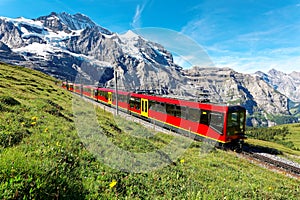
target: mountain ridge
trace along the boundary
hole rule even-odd
[[[7,63],[32,68],[63,80],[78,81],[88,84],[96,84],[114,87],[114,70],[118,70],[118,81],[120,89],[134,90],[139,89],[145,89],[158,90],[164,94],[189,96],[196,100],[203,98],[209,98],[213,101],[220,103],[235,103],[245,106],[248,112],[248,125],[257,126],[269,126],[277,124],[281,121],[285,123],[297,122],[299,117],[298,112],[291,112],[294,108],[294,102],[300,101],[300,91],[285,93],[284,85],[288,85],[289,91],[300,86],[297,72],[287,75],[274,70],[269,73],[258,72],[254,74],[243,74],[228,68],[204,68],[194,67],[190,69],[184,69],[175,63],[172,54],[160,44],[147,40],[131,31],[121,35],[110,31],[98,25],[86,16],[79,13],[72,15],[65,13],[53,13],[34,19],[19,18],[15,19],[0,17],[0,60]],[[287,81],[282,81],[284,76]]]

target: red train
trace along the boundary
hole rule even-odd
[[[240,106],[233,106],[217,105],[209,103],[203,103],[156,96],[144,94],[140,94],[131,92],[118,91],[118,108],[128,113],[151,121],[157,124],[176,131],[176,132],[190,134],[191,132],[196,139],[200,139],[207,138],[216,141],[224,146],[235,144],[242,144],[245,137],[245,133],[246,111],[244,107]],[[83,85],[64,82],[62,86],[67,89],[76,93],[84,95],[109,106],[116,106],[115,90],[111,89]]]

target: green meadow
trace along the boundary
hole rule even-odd
[[[300,189],[300,181],[276,172],[270,171],[239,157],[234,153],[212,148],[207,144],[199,142],[195,142],[183,137],[159,133],[142,127],[138,124],[121,119],[95,106],[81,100],[59,86],[57,80],[41,73],[30,69],[0,64],[0,199],[299,199]],[[299,127],[295,124],[291,134],[286,136],[286,140],[292,141],[295,147],[299,145]],[[281,147],[280,151],[289,151],[291,155],[298,151],[274,142],[267,142]],[[254,142],[262,140],[251,139],[250,142]]]

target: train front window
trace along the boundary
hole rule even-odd
[[[243,111],[235,111],[237,112],[232,112],[228,113],[227,131],[228,136],[242,133],[244,133],[244,127],[245,115]]]

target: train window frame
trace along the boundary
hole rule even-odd
[[[182,118],[182,115],[181,117],[182,111],[181,112],[182,108],[180,105],[176,105],[175,108],[175,116],[179,118]]]
[[[129,100],[129,107],[132,108],[136,109],[137,110],[141,110],[141,99],[140,98],[130,97]]]
[[[201,109],[193,108],[187,108],[188,112],[186,113],[187,115],[187,120],[188,120],[199,123],[201,118]],[[199,113],[198,115],[196,114]]]
[[[245,131],[244,122],[245,124],[245,115],[244,111],[240,110],[231,112],[228,113],[227,122],[227,135],[230,136],[235,135],[236,131],[238,133],[244,133]],[[232,120],[233,119],[235,120]]]
[[[209,114],[209,126],[216,131],[222,135],[224,132],[224,121],[225,117],[224,113],[211,111]],[[213,119],[212,116],[214,116],[221,117],[218,124],[217,122],[216,124],[216,118]]]
[[[149,103],[148,107],[149,106],[148,110],[152,110],[158,112],[166,114],[166,108],[165,103],[156,101],[154,100],[149,100],[148,103],[149,101],[148,105]]]
[[[170,115],[174,116],[173,112],[174,112],[175,105],[171,104],[167,103],[169,104],[166,104],[166,112],[169,116]]]

